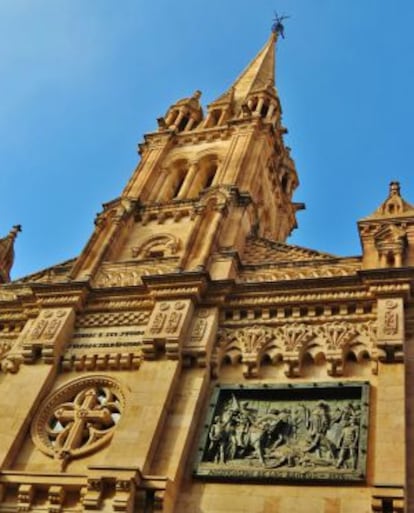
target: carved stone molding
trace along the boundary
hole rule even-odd
[[[365,356],[375,357],[375,326],[371,320],[364,323],[335,322],[320,324],[293,323],[277,327],[258,325],[241,328],[223,328],[219,330],[218,337],[213,358],[213,370],[216,374],[218,369],[224,361],[234,364],[240,361],[243,365],[245,378],[255,378],[259,376],[261,362],[264,358],[273,363],[282,361],[285,367],[285,374],[289,377],[298,377],[301,373],[301,364],[304,357],[307,353],[312,360],[320,355],[324,357],[328,364],[328,374],[342,376],[344,360],[350,351],[357,360]]]
[[[142,285],[142,276],[162,274],[172,272],[177,265],[177,259],[170,261],[161,263],[157,261],[153,263],[140,264],[134,263],[136,262],[114,264],[102,266],[93,282],[94,286],[99,288],[112,287],[121,287]]]
[[[339,264],[336,265],[332,264],[330,265],[326,264],[323,266],[317,266],[313,265],[305,266],[291,266],[279,267],[276,269],[268,269],[244,270],[240,275],[238,281],[242,283],[253,282],[258,282],[279,281],[312,278],[336,277],[353,275],[361,268],[360,264],[351,265]]]

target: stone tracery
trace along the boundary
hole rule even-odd
[[[67,460],[83,456],[97,450],[109,441],[122,413],[124,402],[123,395],[117,383],[112,379],[100,376],[76,380],[62,387],[45,400],[33,422],[31,430],[33,441],[40,450],[47,455],[62,460]]]

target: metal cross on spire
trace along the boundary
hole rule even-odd
[[[279,16],[275,10],[274,15],[273,23],[271,29],[274,34],[281,35],[282,38],[285,38],[284,31],[284,26],[283,22],[286,18],[287,19],[291,17],[283,15]]]

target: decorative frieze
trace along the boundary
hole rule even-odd
[[[102,266],[93,282],[93,286],[98,288],[136,286],[142,285],[142,276],[151,275],[158,275],[171,272],[177,267],[177,259],[172,259],[167,262],[154,261],[153,263],[138,264],[134,262],[124,262],[117,264],[110,264]]]
[[[110,312],[88,313],[78,316],[76,320],[76,327],[92,327],[115,326],[120,326],[143,325],[147,323],[150,313],[149,311],[113,311],[115,312]]]
[[[259,268],[255,270],[244,270],[239,276],[237,281],[241,283],[256,282],[266,282],[292,280],[304,279],[337,277],[355,275],[357,271],[361,269],[361,263],[351,265],[337,264],[318,266],[313,265],[303,266],[289,266],[274,268],[263,270]]]
[[[213,370],[215,374],[224,360],[235,363],[239,361],[243,364],[245,378],[255,378],[259,376],[261,362],[265,357],[272,362],[282,361],[285,366],[285,374],[289,377],[297,377],[301,374],[301,363],[305,355],[309,354],[313,360],[313,354],[323,354],[328,364],[328,374],[333,375],[342,375],[342,363],[346,357],[348,352],[353,352],[357,358],[363,353],[373,356],[375,352],[375,326],[373,321],[368,321],[364,323],[355,323],[335,321],[331,323],[318,324],[292,323],[276,326],[255,325],[241,328],[220,328],[213,358]]]

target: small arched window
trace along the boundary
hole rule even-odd
[[[183,131],[186,127],[189,121],[189,117],[188,115],[184,115],[179,123],[178,127],[178,131]]]
[[[268,103],[264,103],[261,109],[260,114],[261,117],[265,118],[269,110],[269,105]]]
[[[185,180],[185,176],[183,172],[180,176],[179,174],[174,185],[172,198],[177,198],[179,194]]]
[[[214,163],[208,168],[206,173],[205,180],[203,186],[204,189],[207,188],[211,187],[215,177],[217,169],[217,164]]]

